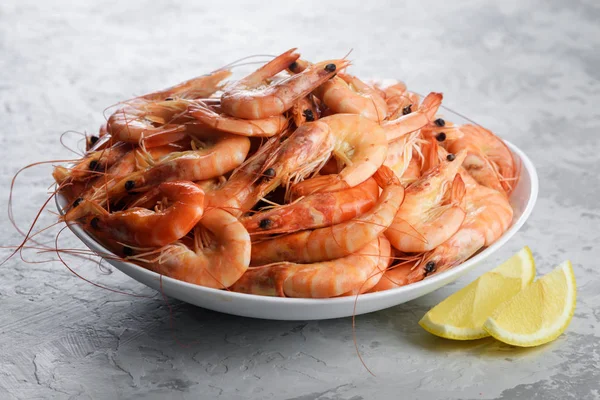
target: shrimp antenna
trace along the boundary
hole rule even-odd
[[[255,55],[251,55],[240,58],[229,63],[221,67],[214,71],[213,72],[221,71],[222,70],[227,69],[241,65],[248,65],[246,64],[240,64],[240,62],[250,59],[254,58],[263,57],[273,58],[277,57],[275,55],[265,54],[253,54]],[[254,62],[257,63],[259,62]]]
[[[444,109],[468,121],[473,124],[481,127],[482,125],[478,123],[470,118],[446,106],[442,104],[441,106],[440,104],[440,108]],[[422,93],[414,92],[415,93],[422,97],[425,97]]]
[[[343,58],[343,59],[347,59],[349,56],[354,50],[352,47],[346,54]]]
[[[249,62],[241,63],[233,65],[229,67],[230,69],[233,68],[242,67],[240,66],[255,65],[264,64],[267,62],[263,61],[251,61]]]
[[[83,156],[85,154],[78,149],[76,150],[73,149],[68,145],[64,142],[64,136],[65,136],[70,133],[74,133],[79,135],[85,137],[85,134],[77,131],[71,130],[70,130],[63,132],[60,136],[60,142],[63,147],[69,151],[79,156]]]
[[[79,278],[99,288],[108,290],[112,292],[120,294],[127,295],[139,298],[152,298],[155,296],[139,295],[141,294],[130,293],[110,288],[94,282],[86,278],[79,274],[74,270],[65,262],[60,253],[61,253],[58,245],[59,235],[69,226],[64,226],[59,232],[56,236],[55,240],[56,254],[62,264],[72,273]]]

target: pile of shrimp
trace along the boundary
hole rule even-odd
[[[251,294],[309,298],[326,298],[380,291],[407,285],[458,265],[498,239],[509,228],[514,214],[508,199],[517,181],[518,168],[510,150],[496,135],[477,124],[456,125],[438,115],[443,96],[433,91],[423,98],[399,82],[388,85],[364,81],[346,72],[351,63],[344,58],[311,63],[292,48],[240,80],[227,81],[232,72],[225,68],[160,91],[121,102],[96,135],[86,137],[86,153],[73,164],[56,166],[52,174],[65,204],[61,218],[68,224],[77,224],[117,256],[168,277],[203,286]]]

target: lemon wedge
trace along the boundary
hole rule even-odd
[[[512,345],[525,347],[536,346],[552,341],[563,333],[571,321],[576,305],[576,281],[570,261],[565,261],[552,271],[535,282],[494,311],[490,317],[485,321],[483,328],[496,339]]]
[[[531,250],[525,247],[496,268],[484,274],[462,289],[448,297],[428,312],[419,322],[424,329],[433,334],[445,338],[459,340],[470,340],[486,337],[490,335],[483,327],[485,321],[499,305],[511,298],[533,282],[535,275],[535,265]]]

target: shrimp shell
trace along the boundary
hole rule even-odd
[[[321,228],[310,231],[303,231],[252,244],[252,264],[257,265],[280,261],[288,261],[304,263],[308,263],[344,257],[357,251],[386,230],[392,222],[404,198],[404,189],[392,171],[383,165],[374,177],[383,190],[376,204],[366,213],[348,221],[329,227]]]
[[[230,288],[235,292],[285,297],[316,298],[326,298],[352,294],[368,286],[381,271],[383,265],[387,265],[391,252],[391,246],[385,237],[377,237],[360,250],[345,257],[334,260],[309,264],[300,264],[289,262],[284,262],[258,267],[251,268]]]

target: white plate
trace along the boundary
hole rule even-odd
[[[537,198],[538,190],[538,177],[534,166],[528,157],[519,149],[510,143],[506,142],[517,160],[521,161],[522,166],[520,179],[510,198],[514,211],[513,224],[495,243],[467,261],[449,270],[430,276],[422,281],[398,288],[385,291],[360,295],[355,305],[356,296],[330,299],[304,299],[272,297],[244,294],[204,287],[162,276],[162,290],[165,295],[211,310],[247,317],[280,320],[315,320],[345,317],[377,311],[404,303],[429,293],[455,280],[478,265],[508,241],[523,225],[531,213]],[[108,258],[108,262],[121,271],[136,280],[156,290],[160,290],[160,275],[132,263],[115,260]],[[93,239],[79,226],[71,224],[70,228],[92,251],[102,254],[112,253]],[[67,203],[65,197],[57,196],[57,205],[60,211]]]

